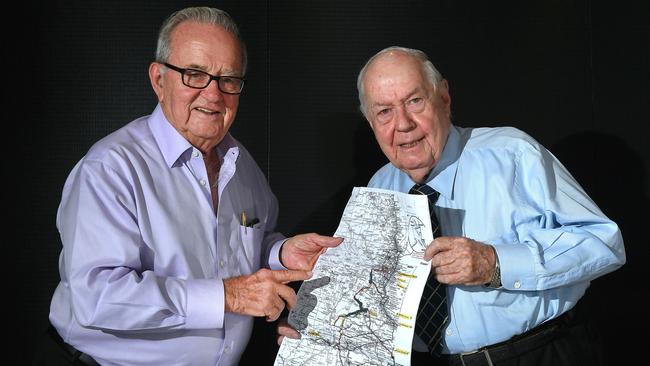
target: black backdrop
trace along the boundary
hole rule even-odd
[[[267,175],[281,206],[279,229],[287,235],[310,231],[332,235],[353,185],[364,185],[374,170],[386,162],[357,108],[356,74],[367,58],[389,44],[423,49],[451,84],[453,121],[462,126],[513,125],[533,135],[563,161],[601,208],[622,227],[629,262],[618,271],[593,282],[586,299],[607,344],[608,356],[643,350],[639,335],[645,330],[647,316],[637,295],[646,288],[647,276],[641,269],[648,260],[648,238],[640,233],[648,216],[650,156],[647,108],[650,101],[650,9],[644,0],[600,3],[592,0],[566,0],[481,2],[408,0],[228,1],[201,2],[171,1],[91,1],[52,1],[45,4],[22,3],[19,13],[6,9],[5,19],[16,17],[18,25],[3,24],[5,154],[12,186],[5,195],[11,203],[9,239],[5,242],[7,287],[3,301],[15,307],[8,316],[12,325],[4,328],[28,360],[37,337],[46,327],[50,296],[58,281],[57,264],[60,244],[54,220],[63,183],[70,170],[96,140],[138,117],[150,113],[157,101],[147,78],[147,67],[153,56],[158,26],[170,12],[189,5],[213,5],[229,11],[240,25],[250,53],[248,83],[232,133],[247,146]],[[276,350],[273,328],[259,320],[242,364],[272,364]]]

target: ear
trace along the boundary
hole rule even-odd
[[[438,100],[442,103],[442,107],[445,111],[449,118],[451,114],[451,99],[449,91],[449,86],[447,80],[443,79],[440,83],[437,89],[437,93],[440,99]]]
[[[162,69],[163,65],[156,62],[152,62],[149,67],[149,76],[152,87],[158,98],[158,102],[162,102],[164,94],[163,91],[163,82],[164,84]]]
[[[443,79],[440,86],[440,95],[444,104],[448,107],[450,106],[451,101],[448,82],[446,79]]]

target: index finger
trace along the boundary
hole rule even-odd
[[[271,273],[274,279],[278,282],[285,284],[290,282],[299,281],[303,281],[309,279],[312,275],[312,271],[292,270],[272,270]]]

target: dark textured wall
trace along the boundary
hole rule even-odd
[[[629,334],[640,334],[646,316],[632,294],[643,286],[641,268],[648,260],[647,237],[640,235],[650,195],[650,156],[647,106],[650,101],[650,25],[648,4],[642,0],[601,4],[593,0],[521,2],[477,2],[397,0],[233,1],[202,2],[228,10],[240,25],[249,48],[249,80],[232,133],[246,145],[268,177],[281,205],[279,229],[288,235],[312,230],[332,235],[352,187],[365,184],[373,171],[386,162],[357,108],[356,74],[368,57],[389,44],[423,49],[450,83],[454,123],[465,126],[514,125],[535,137],[563,161],[605,213],[621,225],[629,260],[621,270],[593,282],[586,299],[611,350],[641,349],[641,343]],[[8,253],[9,299],[16,293],[14,339],[29,353],[38,334],[46,327],[50,296],[58,281],[57,262],[60,245],[54,219],[63,183],[72,166],[96,140],[153,109],[157,101],[148,81],[147,68],[153,57],[157,30],[162,20],[175,9],[198,4],[181,1],[57,1],[39,5],[24,5],[19,14],[23,20],[20,26],[3,25],[5,92],[3,117],[9,166],[18,173],[9,197],[13,205]],[[276,350],[273,328],[260,320],[242,364],[271,364]]]

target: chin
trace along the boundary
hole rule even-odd
[[[412,159],[401,159],[398,163],[400,164],[394,164],[402,169],[408,170],[412,170],[425,169],[433,167],[433,165],[430,159],[418,159],[414,158]]]

